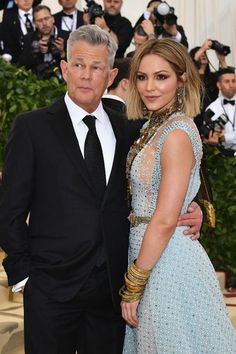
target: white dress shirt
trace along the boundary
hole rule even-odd
[[[66,92],[65,99],[65,103],[69,113],[73,126],[79,145],[81,152],[84,158],[84,146],[88,128],[84,122],[83,123],[83,118],[87,115],[93,115],[97,118],[95,122],[97,133],[101,144],[103,155],[105,168],[106,178],[106,183],[108,184],[109,179],[111,172],[114,158],[116,143],[116,139],[109,119],[107,114],[104,109],[101,102],[95,111],[91,113],[87,112],[81,108],[72,101]],[[28,279],[28,277],[11,287],[13,292],[18,292],[22,290],[26,283]]]
[[[206,110],[211,109],[214,113],[214,114],[211,119],[214,121],[215,120],[221,115],[224,114],[229,118],[229,122],[226,123],[223,133],[224,133],[225,142],[223,144],[226,148],[230,148],[236,151],[236,99],[236,95],[235,95],[230,99],[235,101],[235,105],[227,104],[223,104],[223,100],[225,99],[229,100],[229,99],[226,98],[221,95],[207,107]]]
[[[115,136],[108,116],[103,107],[101,102],[95,111],[91,113],[87,112],[81,108],[72,101],[67,93],[65,96],[65,102],[70,116],[77,139],[80,147],[81,152],[84,158],[84,145],[88,130],[88,128],[84,122],[83,123],[83,118],[87,115],[92,115],[97,118],[95,122],[97,132],[101,145],[102,149],[105,168],[106,178],[106,183],[108,183],[113,163],[114,157],[115,152],[116,142]]]
[[[73,15],[73,18],[71,18],[68,16],[62,16],[61,29],[65,31],[72,31],[76,29],[77,27],[77,10],[76,10],[69,15]]]
[[[25,14],[29,14],[29,16],[28,17],[34,27],[33,23],[33,19],[32,10],[31,8],[30,10],[26,12],[20,9],[18,9],[18,14],[20,22],[20,24],[23,35],[26,35],[27,33],[26,24],[25,26],[26,20]]]

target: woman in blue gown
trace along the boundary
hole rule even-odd
[[[130,189],[132,212],[130,216],[131,228],[129,242],[129,269],[125,276],[125,284],[120,292],[122,297],[122,316],[127,322],[123,354],[236,354],[236,333],[227,315],[225,305],[214,269],[205,251],[199,242],[183,235],[183,227],[176,227],[178,216],[186,212],[187,207],[196,195],[200,184],[199,170],[202,156],[202,146],[198,131],[191,117],[195,116],[199,113],[201,81],[192,61],[184,47],[170,39],[148,40],[137,52],[132,60],[129,91],[128,115],[132,118],[141,118],[145,112],[150,118],[141,131],[140,138],[131,148],[127,161],[127,175]]]

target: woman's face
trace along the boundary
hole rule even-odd
[[[140,63],[139,69],[137,73],[137,89],[144,104],[150,112],[151,111],[162,110],[169,107],[175,101],[176,93],[177,88],[182,85],[178,80],[176,75],[174,71],[166,60],[155,54],[148,54],[143,57]]]
[[[199,58],[200,64],[208,64],[208,59],[205,53],[201,54],[201,56]]]

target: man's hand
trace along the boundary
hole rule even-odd
[[[44,54],[48,53],[48,40],[42,39],[40,39],[39,42],[39,49],[42,54]]]
[[[109,27],[108,27],[106,22],[103,16],[99,17],[96,17],[95,20],[95,24],[102,29],[108,32],[109,31]]]
[[[64,43],[64,39],[60,37],[58,37],[55,41],[54,43],[57,49],[59,50],[61,58],[64,58],[65,56]]]
[[[203,217],[203,215],[200,207],[196,202],[192,202],[189,207],[186,214],[180,216],[178,220],[177,226],[189,226],[189,229],[185,230],[184,233],[186,235],[191,235],[191,239],[196,240],[200,237],[200,231],[202,223]]]
[[[166,32],[170,35],[175,37],[177,34],[178,33],[176,24],[170,25],[169,25],[165,22],[164,21],[163,27]]]
[[[210,131],[208,137],[208,138],[203,137],[203,142],[206,144],[213,145],[217,145],[219,142],[219,136],[223,133],[220,131]]]
[[[155,30],[153,24],[150,20],[143,20],[141,24],[141,25],[143,29],[147,35],[151,35],[151,34],[155,36]]]

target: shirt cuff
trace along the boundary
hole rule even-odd
[[[16,293],[17,292],[21,292],[19,291],[23,290],[24,287],[26,283],[29,278],[28,276],[27,278],[26,278],[23,280],[14,285],[13,284],[12,291],[12,292]]]
[[[182,38],[182,37],[181,33],[177,31],[177,34],[174,36],[171,37],[177,42],[180,43]]]
[[[149,20],[151,16],[151,13],[148,11],[144,11],[144,15],[143,13],[144,19]]]

